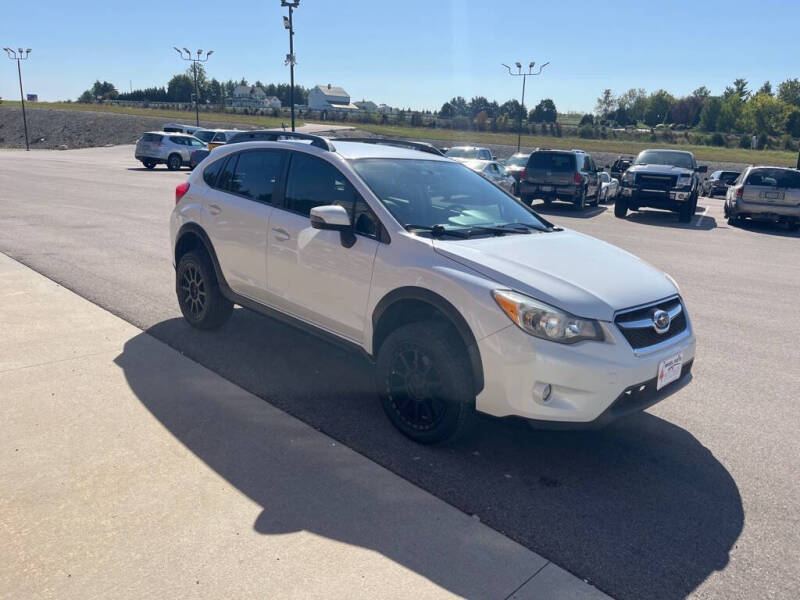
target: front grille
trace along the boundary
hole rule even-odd
[[[636,184],[642,188],[668,191],[676,186],[677,176],[661,175],[657,175],[641,173],[636,175]]]
[[[685,310],[679,298],[675,297],[658,303],[620,313],[615,318],[615,322],[620,332],[634,350],[645,349],[673,338],[686,331],[687,323]],[[655,329],[653,323],[653,315],[658,310],[664,310],[672,316],[668,331],[659,334]]]

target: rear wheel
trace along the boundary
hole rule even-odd
[[[586,205],[586,199],[587,191],[585,187],[581,191],[579,196],[573,200],[574,207],[581,209],[581,210],[585,209]]]
[[[143,164],[146,168],[151,170],[155,168],[156,164],[157,163],[153,160],[145,160],[144,159]]]
[[[472,372],[464,345],[452,327],[445,323],[433,321],[424,321],[401,326],[389,335],[379,349],[376,364],[376,384],[383,408],[391,422],[406,436],[420,443],[432,444],[454,439],[467,433],[475,421],[475,397]]]
[[[182,164],[182,159],[180,155],[176,154],[171,154],[167,160],[167,166],[169,170],[179,170]]]
[[[180,308],[185,319],[194,327],[201,329],[212,329],[217,328],[224,324],[232,314],[233,304],[226,298],[221,293],[211,261],[206,253],[192,251],[181,256],[176,271],[176,291]]]
[[[626,218],[628,209],[627,201],[623,198],[620,197],[615,201],[614,210],[615,217],[620,218]]]

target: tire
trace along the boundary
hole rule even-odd
[[[459,336],[449,324],[435,321],[423,321],[402,326],[389,334],[378,350],[375,373],[377,390],[385,413],[394,426],[410,439],[423,444],[433,444],[454,440],[467,434],[474,424],[476,418],[473,376],[466,350]]]
[[[152,160],[144,160],[142,162],[145,167],[150,170],[154,169],[156,165],[156,162]]]
[[[531,206],[534,199],[530,196],[526,195],[525,196],[521,196],[520,199],[523,203],[528,205]]]
[[[706,197],[711,198],[715,197],[714,196],[713,189],[706,194]]]
[[[739,217],[731,215],[727,219],[728,226],[737,227],[740,225],[741,221]]]
[[[623,198],[619,198],[615,201],[614,210],[615,217],[623,219],[626,218],[628,209],[627,201]]]
[[[233,309],[233,303],[221,294],[214,270],[208,255],[203,251],[191,251],[181,256],[176,271],[176,292],[181,312],[189,324],[198,329],[214,329],[223,325],[231,316]]]
[[[170,154],[167,160],[167,168],[172,171],[179,170],[182,165],[182,157],[178,154]]]
[[[691,222],[692,218],[695,213],[697,205],[697,196],[695,195],[692,199],[686,202],[679,208],[678,215],[678,221],[682,223],[687,223]]]
[[[586,191],[585,187],[580,194],[579,198],[573,200],[573,205],[580,210],[584,210],[586,207]]]

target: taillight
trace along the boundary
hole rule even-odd
[[[736,198],[741,199],[743,196],[743,186],[741,186],[736,189]]]
[[[521,173],[521,177],[520,175],[521,180],[526,180],[527,178],[527,170],[528,169],[524,168]]]
[[[581,184],[582,182],[582,177],[579,172],[575,172],[574,175],[574,183],[577,184]]]
[[[175,203],[177,204],[181,199],[188,191],[190,187],[189,182],[184,182],[176,186],[175,193]]]

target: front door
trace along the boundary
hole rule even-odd
[[[362,342],[374,260],[379,242],[375,233],[378,228],[363,225],[374,217],[347,178],[335,167],[326,161],[302,152],[292,152],[285,187],[284,206],[274,211],[270,218],[268,236],[269,252],[268,289],[271,296],[270,303],[289,314],[356,342]],[[311,207],[335,204],[345,207],[357,226],[356,241],[350,248],[343,244],[343,236],[339,232],[312,229],[309,218]]]

